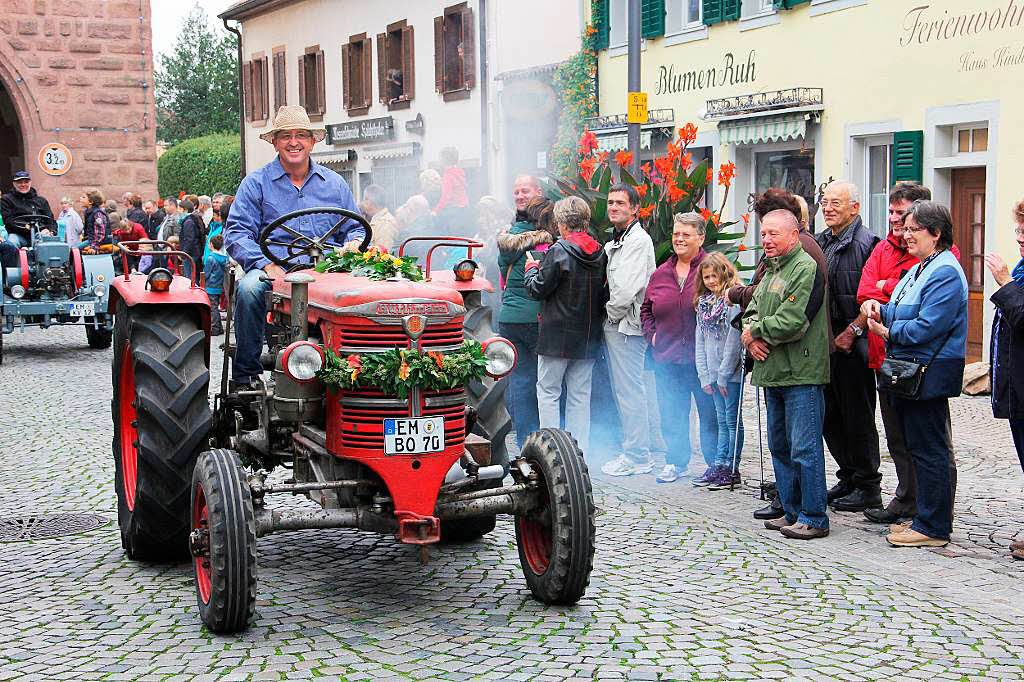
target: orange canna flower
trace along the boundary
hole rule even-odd
[[[665,157],[654,159],[654,163],[656,171],[660,176],[667,179],[673,175],[674,165],[670,158]]]
[[[697,128],[692,122],[685,124],[687,125],[679,129],[679,138],[686,146],[695,142],[697,134]]]
[[[640,184],[642,185],[637,185],[635,189],[637,190],[638,194],[641,198],[645,197],[648,191],[648,188],[646,184]]]
[[[712,213],[708,208],[704,208],[699,211],[701,215],[705,221],[709,221],[712,217]]]
[[[651,216],[656,206],[652,204],[647,206],[639,208],[637,212],[638,217],[646,219]]]
[[[595,171],[597,163],[596,159],[589,157],[583,159],[580,163],[580,167],[581,175],[586,182],[590,183],[592,177]]]
[[[597,154],[597,158],[600,163],[607,163],[609,155],[609,151],[604,151]]]
[[[440,353],[432,351],[427,354],[437,365],[439,369],[443,369],[444,356]]]
[[[681,155],[681,147],[675,144],[674,145],[671,141],[667,143],[667,155],[670,160],[675,161],[679,159]]]
[[[410,373],[410,369],[404,358],[398,370],[398,376],[401,381],[406,381],[408,378]]]
[[[589,130],[585,130],[581,136],[579,143],[578,150],[580,153],[586,155],[592,153],[594,149],[596,149],[598,145],[597,139],[595,134]]]
[[[710,168],[707,169],[706,179],[706,183],[710,185],[713,180],[714,176],[713,172],[714,171]]]
[[[750,213],[746,213],[741,216],[744,222],[744,225],[747,226],[749,225],[750,217]]]
[[[679,201],[682,197],[686,195],[685,191],[678,187],[674,181],[670,181],[666,186],[666,188],[670,201],[674,203]]]
[[[747,249],[746,245],[742,244],[741,243],[738,247],[738,251],[742,251],[740,252],[747,250]]]
[[[718,183],[726,187],[730,186],[733,178],[735,177],[735,164],[732,162],[720,165],[718,177]]]
[[[632,152],[624,151],[620,151],[615,154],[615,160],[617,164],[621,167],[629,166],[632,162],[633,156]]]
[[[350,354],[346,359],[347,364],[349,368],[354,369],[361,368],[361,357],[355,354]]]

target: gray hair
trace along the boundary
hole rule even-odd
[[[430,212],[430,207],[428,201],[421,195],[413,195],[397,210],[395,216],[397,220],[403,227],[407,227],[416,220]]]
[[[387,196],[385,190],[380,185],[374,184],[370,184],[364,188],[363,195],[364,201],[369,200],[378,208],[385,208],[387,203]]]
[[[208,206],[212,206],[211,198],[207,195],[201,195],[197,197],[199,206],[201,207]]]
[[[223,199],[226,195],[223,193],[217,192],[212,196],[212,200]]]
[[[673,216],[673,226],[680,224],[693,226],[698,235],[704,235],[706,230],[706,221],[699,213],[693,212],[688,212],[684,213],[678,213]]]
[[[861,203],[861,198],[860,191],[857,185],[850,181],[846,180],[836,180],[827,185],[826,189],[833,188],[846,190],[851,202],[859,204]]]
[[[419,176],[420,185],[423,191],[434,190],[438,190],[441,188],[442,180],[441,176],[436,170],[429,168],[421,172]]]
[[[581,197],[569,196],[554,203],[553,214],[555,225],[564,226],[569,232],[579,232],[586,231],[591,219],[591,213],[588,205]]]

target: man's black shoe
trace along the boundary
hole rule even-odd
[[[872,508],[864,510],[864,515],[867,520],[874,523],[891,525],[900,522],[905,519],[912,518],[912,514],[903,514],[888,507],[883,509]]]
[[[840,481],[827,491],[827,499],[829,503],[831,503],[839,498],[847,496],[855,490],[850,484]]]
[[[769,505],[766,506],[753,512],[753,518],[760,520],[768,520],[780,518],[786,515],[777,495],[771,498],[772,499]]]
[[[845,496],[836,499],[832,504],[833,509],[837,511],[860,512],[868,509],[879,508],[882,506],[882,502],[880,492],[857,489]]]

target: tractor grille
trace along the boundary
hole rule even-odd
[[[410,348],[410,340],[400,325],[381,325],[367,320],[367,324],[342,324],[335,328],[341,335],[341,353],[384,351],[393,348]],[[452,324],[434,326],[427,329],[420,338],[424,350],[440,351],[445,350],[453,350],[463,343],[463,332],[461,320]]]
[[[384,418],[396,418],[411,417],[410,403],[412,396],[405,400],[373,390],[347,392],[340,399],[341,424],[340,447],[362,449],[380,452],[384,448],[383,423]],[[441,392],[424,392],[421,397],[420,417],[443,416],[445,421],[445,447],[460,446],[465,437],[465,390],[460,388]]]

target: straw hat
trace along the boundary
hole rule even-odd
[[[325,128],[316,126],[312,124],[305,109],[301,106],[295,105],[287,105],[281,107],[274,118],[271,128],[258,137],[272,144],[276,132],[288,130],[309,130],[313,135],[315,142],[322,142],[327,134]]]

